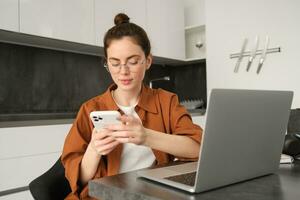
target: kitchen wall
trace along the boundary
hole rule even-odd
[[[294,91],[294,98],[292,108],[300,107],[300,83],[299,79],[300,73],[300,36],[300,28],[299,24],[300,14],[299,10],[300,6],[300,1],[294,0],[280,1],[266,0],[262,1],[258,0],[247,1],[233,0],[224,1],[212,0],[205,1],[207,48],[207,78],[208,94],[212,88],[236,88],[259,89],[290,90]],[[260,42],[259,49],[264,48],[265,36],[269,34],[270,40],[269,48],[280,47],[283,51],[279,53],[267,54],[265,62],[259,75],[256,74],[259,56],[256,57],[249,72],[246,72],[247,57],[243,59],[238,73],[233,72],[237,59],[229,59],[230,53],[238,53],[242,47],[242,42],[245,37],[249,39],[246,51],[250,51],[253,47],[254,43],[254,39],[257,34],[260,38]]]

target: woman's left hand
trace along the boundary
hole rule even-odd
[[[144,145],[147,137],[147,133],[140,120],[132,116],[123,115],[120,117],[120,121],[122,121],[122,124],[107,125],[105,128],[113,131],[111,136],[112,136],[118,141],[122,143],[133,143],[139,145]]]

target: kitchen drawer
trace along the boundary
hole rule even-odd
[[[25,191],[16,193],[8,195],[2,196],[0,196],[0,200],[34,200],[34,199],[31,194],[29,190],[27,190]]]
[[[37,126],[3,128],[0,128],[0,160],[12,158],[42,154],[61,151],[62,150],[65,138],[69,131],[71,124],[63,124],[59,125]]]
[[[0,159],[0,191],[1,191],[27,186],[32,180],[41,175],[53,166],[54,164],[60,156],[62,152],[55,152],[57,153],[52,153],[34,156],[24,157],[20,157],[12,159]]]

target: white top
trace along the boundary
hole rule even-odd
[[[123,150],[121,155],[121,159],[119,173],[124,173],[126,172],[144,168],[152,166],[156,159],[151,149],[151,148],[142,145],[138,145],[131,143],[124,143],[123,146]],[[131,115],[140,120],[140,119],[138,115],[135,110],[136,105],[132,106],[121,106],[117,104],[120,109],[127,115]]]

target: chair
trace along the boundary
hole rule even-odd
[[[29,189],[34,199],[39,200],[57,200],[64,199],[71,191],[68,180],[65,177],[65,171],[64,167],[61,162],[60,157],[53,166],[47,171],[43,174],[32,181],[31,181],[29,185]]]
[[[298,109],[292,109],[290,115],[287,130],[287,135],[285,136],[285,140],[283,148],[283,153],[294,157],[294,159],[300,159],[300,140],[299,136],[300,132],[300,108],[296,108]]]

